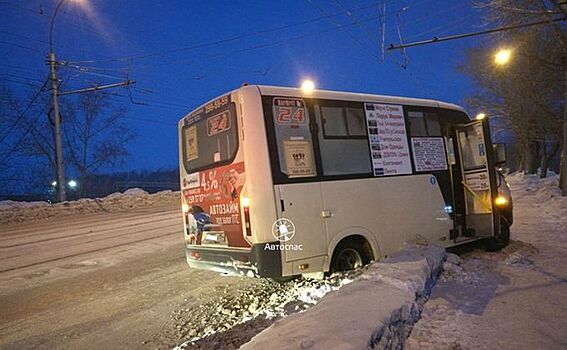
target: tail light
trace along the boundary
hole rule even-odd
[[[241,204],[243,208],[244,214],[244,221],[246,234],[247,236],[251,236],[252,235],[250,219],[250,213],[249,206],[250,202],[249,198],[245,197],[241,197]]]

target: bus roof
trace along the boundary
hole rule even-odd
[[[435,100],[394,96],[359,93],[315,89],[308,97],[313,98],[334,100],[374,102],[379,103],[401,104],[419,106],[444,108],[466,112],[462,107],[458,105]],[[244,85],[239,88],[226,93],[220,96],[228,95],[243,88],[256,88],[260,91],[261,95],[267,95],[287,97],[295,97],[306,96],[304,92],[299,88],[291,87],[284,87],[261,85]],[[194,111],[219,98],[219,95],[194,109]],[[191,111],[181,119],[180,123],[191,113]]]
[[[428,99],[412,98],[396,96],[380,95],[360,93],[323,90],[315,90],[309,94],[309,98],[314,98],[335,100],[356,101],[373,102],[399,104],[445,108],[465,112],[463,107],[453,104],[435,100]],[[299,88],[284,87],[257,85],[262,95],[293,96],[305,96],[304,92]]]

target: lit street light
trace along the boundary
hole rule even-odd
[[[476,119],[478,120],[482,120],[482,119],[486,118],[486,114],[484,113],[479,113],[476,115]]]
[[[78,184],[75,180],[71,180],[68,182],[68,186],[72,189],[75,189],[78,185]]]
[[[512,50],[508,49],[501,49],[495,54],[494,59],[495,63],[499,65],[504,65],[508,63],[510,61],[512,53]]]
[[[306,94],[310,94],[314,91],[315,87],[315,85],[313,81],[308,79],[303,81],[301,87],[302,91]]]

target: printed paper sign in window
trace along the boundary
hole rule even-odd
[[[411,174],[412,170],[408,144],[404,114],[402,106],[396,105],[365,103],[365,108],[369,142],[372,160],[374,176]]]
[[[196,125],[193,125],[185,130],[186,153],[186,161],[190,161],[199,158],[198,147],[197,132]]]
[[[443,137],[418,137],[411,139],[413,152],[414,163],[417,172],[447,170],[447,164]]]
[[[286,169],[286,174],[290,177],[300,177],[315,176],[313,159],[312,154],[312,147],[310,141],[298,141],[284,140],[284,149]]]

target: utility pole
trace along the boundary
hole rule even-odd
[[[58,97],[62,95],[67,95],[77,93],[87,92],[122,86],[127,86],[136,82],[129,80],[119,83],[93,87],[64,92],[59,92],[59,84],[56,71],[58,63],[54,52],[53,39],[53,34],[55,19],[60,9],[66,0],[59,0],[50,21],[49,32],[49,53],[50,77],[52,88],[54,119],[54,134],[56,158],[56,164],[57,178],[56,185],[58,196],[58,202],[66,201],[66,189],[62,139],[61,120]]]
[[[58,100],[58,83],[56,70],[57,68],[57,64],[53,46],[53,32],[55,19],[59,11],[65,0],[60,0],[57,4],[50,21],[49,34],[49,55],[50,75],[52,90],[54,117],[54,133],[56,157],[57,184],[58,201],[61,202],[66,201],[66,188],[64,170],[63,150],[61,134],[61,125],[60,112]]]
[[[54,133],[56,157],[56,161],[57,179],[56,184],[58,196],[58,201],[61,202],[66,201],[66,192],[64,168],[63,151],[61,132],[61,125],[60,112],[58,100],[58,83],[56,69],[57,62],[56,61],[55,54],[52,50],[49,54],[50,75],[52,91],[54,118]]]
[[[567,196],[567,57],[563,60],[564,80],[563,78],[564,88],[564,99],[563,132],[562,149],[560,163],[560,172],[559,187],[561,188],[563,197]]]

